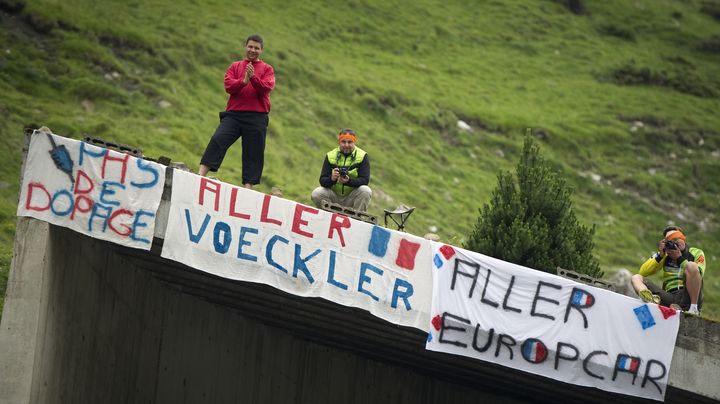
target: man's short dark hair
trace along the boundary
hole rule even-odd
[[[258,42],[261,46],[262,49],[264,47],[264,43],[263,39],[260,35],[256,34],[254,34],[247,37],[245,45],[246,45],[250,42],[248,41],[253,41]]]
[[[682,231],[682,229],[680,227],[676,226],[667,226],[663,231],[663,235],[662,233],[663,239],[669,231]]]

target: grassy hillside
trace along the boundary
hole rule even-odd
[[[720,248],[718,205],[720,165],[720,3],[703,1],[650,0],[589,2],[544,0],[434,1],[327,0],[244,2],[180,0],[32,0],[0,0],[0,113],[0,147],[4,157],[0,167],[0,263],[8,261],[14,229],[23,127],[32,123],[49,126],[56,133],[79,139],[88,134],[141,147],[149,157],[168,156],[194,168],[226,102],[221,80],[228,64],[243,55],[243,38],[256,31],[266,38],[264,59],[275,67],[277,78],[270,123],[262,191],[280,186],[285,197],[307,203],[318,176],[323,154],[335,145],[335,132],[349,126],[359,133],[358,144],[372,155],[374,199],[370,212],[378,214],[401,203],[417,207],[407,229],[421,235],[434,228],[446,242],[461,245],[496,183],[497,172],[514,168],[521,150],[524,128],[531,127],[541,142],[542,154],[554,163],[574,190],[575,211],[583,224],[597,226],[596,252],[607,275],[623,267],[634,271],[655,246],[666,223],[682,225],[691,244],[704,248],[708,262],[705,315],[720,319],[720,279],[715,268]],[[240,183],[240,145],[231,149],[218,176],[224,181]],[[458,119],[473,126],[470,132],[458,130]]]

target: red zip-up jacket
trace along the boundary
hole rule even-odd
[[[275,85],[275,79],[274,70],[272,66],[260,60],[252,62],[254,69],[254,76],[249,80],[248,84],[243,84],[243,80],[245,75],[245,70],[248,60],[243,60],[234,62],[229,67],[225,75],[224,82],[225,90],[230,96],[228,100],[226,110],[231,111],[260,112],[268,113],[270,110],[270,100],[269,95]]]

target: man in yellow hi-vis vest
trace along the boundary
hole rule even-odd
[[[642,300],[667,306],[676,305],[686,312],[697,315],[702,306],[702,280],[705,269],[705,258],[704,253],[701,249],[687,246],[686,237],[679,227],[671,226],[663,231],[664,238],[658,244],[658,251],[649,258],[640,268],[639,273],[632,276],[632,285]],[[644,279],[660,270],[663,270],[663,284],[662,288]]]
[[[356,146],[357,135],[352,129],[342,129],[338,135],[339,146],[326,154],[319,180],[321,186],[313,190],[311,197],[316,206],[320,207],[324,200],[347,207],[359,212],[366,212],[372,196],[372,191],[368,186],[370,179],[370,166],[369,155],[363,150]]]

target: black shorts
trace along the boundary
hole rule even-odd
[[[679,288],[672,291],[666,291],[662,288],[645,279],[643,281],[648,288],[652,293],[660,296],[661,300],[660,304],[668,307],[672,304],[677,304],[684,310],[688,310],[690,306],[690,297],[686,288]],[[699,295],[697,305],[699,310],[702,306],[703,298],[701,288]]]
[[[231,111],[224,111],[219,114],[220,123],[209,142],[201,159],[201,164],[207,166],[211,172],[218,171],[228,149],[238,138],[242,137],[242,178],[243,184],[259,184],[264,164],[264,152],[267,128],[269,120],[268,113]]]

